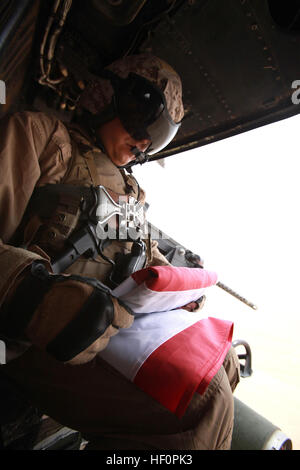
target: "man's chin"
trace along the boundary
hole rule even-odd
[[[132,154],[127,154],[120,157],[118,156],[117,160],[116,158],[115,160],[115,164],[120,167],[123,167],[127,165],[133,161],[134,159],[135,161],[135,156]]]

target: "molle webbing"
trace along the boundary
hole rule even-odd
[[[26,244],[28,239],[41,247],[50,255],[62,249],[66,240],[71,234],[77,225],[83,208],[92,206],[96,201],[92,189],[89,187],[58,184],[53,185],[49,184],[42,187],[36,188],[31,198],[28,208],[27,215],[29,222],[27,228],[34,217],[38,217],[40,221],[40,226],[37,232],[28,237],[25,229],[24,243]]]
[[[69,212],[75,214],[78,209],[86,211],[85,210],[93,208],[96,202],[96,197],[92,187],[67,185],[63,184],[50,184],[37,188],[34,192],[30,201],[29,209],[31,213],[34,213],[43,218],[51,218],[59,206],[67,208]],[[115,202],[119,202],[120,195],[106,188],[106,190]]]
[[[29,227],[31,222],[37,218],[39,221],[39,228],[34,234],[26,238],[27,232],[24,230],[24,245],[28,246],[27,240],[39,246],[53,259],[65,249],[67,241],[74,231],[80,228],[80,224],[85,224],[92,215],[94,208],[98,201],[95,188],[91,186],[79,186],[63,184],[57,184],[53,185],[49,184],[38,188],[34,191],[29,205],[27,218],[28,222],[25,230]],[[120,195],[112,191],[107,189],[108,195],[118,204]]]
[[[59,184],[50,184],[37,188],[34,192],[30,201],[29,207],[29,211],[38,215],[43,218],[47,218],[51,217],[56,210],[59,205],[67,207],[70,212],[76,213],[77,211],[84,202],[85,202],[89,208],[95,200],[94,195],[90,187]]]

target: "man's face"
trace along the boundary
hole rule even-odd
[[[134,139],[124,128],[119,118],[117,117],[112,120],[102,125],[97,132],[105,149],[108,156],[116,166],[125,166],[136,158],[131,150],[136,147],[143,152],[147,149],[150,143],[149,139],[138,140]]]

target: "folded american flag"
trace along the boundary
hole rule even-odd
[[[217,273],[202,269],[166,266],[148,267],[135,273],[112,292],[117,297],[123,300],[135,312],[135,321],[129,329],[124,329],[111,339],[106,349],[99,355],[141,389],[178,416],[183,415],[194,393],[204,393],[211,380],[221,366],[231,345],[233,326],[232,322],[210,317],[204,318],[202,311],[190,312],[180,308],[190,302],[198,300],[209,286],[215,285],[217,281]]]

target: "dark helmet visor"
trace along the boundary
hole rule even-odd
[[[158,152],[169,144],[176,134],[180,126],[180,123],[175,123],[172,119],[168,111],[164,94],[156,85],[140,76],[132,73],[127,78],[118,83],[118,87],[115,87],[115,104],[117,113],[124,127],[131,136],[137,140],[149,139],[151,143],[147,152],[150,155]]]

